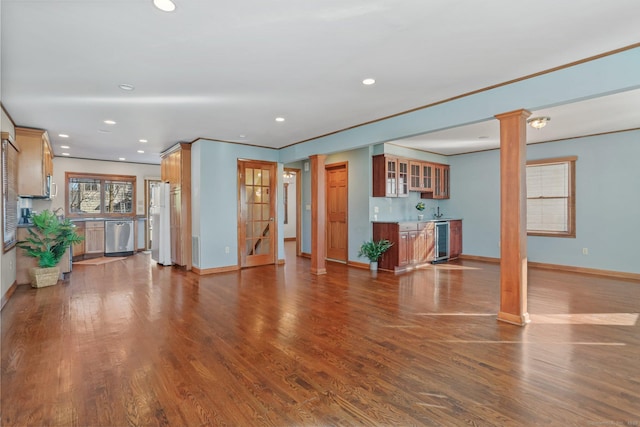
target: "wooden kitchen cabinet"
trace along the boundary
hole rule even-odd
[[[448,222],[450,223],[449,234],[450,232],[449,241],[449,259],[457,258],[461,255],[462,251],[462,220],[452,220]]]
[[[373,197],[408,197],[410,184],[409,160],[382,154],[384,155],[377,155],[372,157],[373,180],[373,186],[372,191]]]
[[[50,197],[52,191],[56,191],[50,188],[52,184],[51,180],[53,175],[53,153],[46,130],[16,127],[15,129],[16,139],[20,152],[18,158],[18,194],[22,196]]]
[[[372,197],[407,197],[410,191],[420,192],[423,199],[449,199],[449,185],[450,169],[449,165],[402,158],[385,154],[372,156],[372,168],[373,172],[372,183]]]
[[[84,254],[104,254],[104,221],[85,221],[85,237]]]
[[[449,165],[435,164],[434,167],[434,178],[433,199],[449,199],[449,174],[450,172]]]
[[[417,249],[418,253],[417,260],[418,263],[429,263],[434,260],[435,254],[434,250],[435,248],[435,224],[432,222],[419,222],[418,224],[419,237],[418,235]]]
[[[79,260],[85,253],[85,240],[80,242],[72,245],[72,252],[74,259],[78,258]],[[75,230],[78,235],[82,237],[86,237],[85,232],[85,223],[80,221],[73,224],[77,227]]]
[[[377,222],[373,224],[373,240],[377,241],[382,239],[386,239],[393,243],[390,249],[382,255],[378,262],[378,268],[398,272],[406,270],[414,267],[421,262],[420,259],[424,253],[423,245],[424,241],[419,227],[419,223],[413,222]]]
[[[170,183],[170,211],[171,257],[174,264],[185,267],[189,271],[192,267],[192,249],[191,201],[191,144],[180,143],[162,155],[161,168],[161,181]]]
[[[377,241],[382,239],[386,239],[393,243],[390,249],[382,255],[378,262],[378,267],[383,270],[402,272],[422,267],[428,265],[435,260],[435,224],[432,220],[424,222],[373,222],[373,240]],[[462,220],[450,220],[450,258],[457,258],[462,250]]]

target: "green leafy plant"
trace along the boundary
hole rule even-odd
[[[424,202],[420,201],[421,202],[418,202],[416,206],[415,206],[418,211],[423,211],[426,207]]]
[[[53,267],[57,265],[68,249],[70,245],[81,242],[84,238],[75,232],[75,226],[67,219],[61,220],[52,212],[48,210],[44,210],[38,214],[32,215],[33,226],[28,228],[28,235],[25,240],[18,241],[17,246],[23,249],[28,256],[38,259],[38,266],[42,268]]]
[[[363,242],[358,253],[358,257],[366,256],[371,262],[377,262],[381,255],[389,249],[393,244],[393,243],[385,239],[383,239],[376,242],[372,240],[367,242]]]

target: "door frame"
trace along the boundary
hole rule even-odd
[[[238,158],[237,162],[237,246],[238,266],[241,268],[251,267],[255,265],[250,266],[246,265],[246,257],[244,252],[246,236],[246,223],[242,214],[243,204],[246,199],[246,195],[243,178],[241,171],[245,169],[247,164],[263,165],[273,167],[273,175],[270,182],[270,202],[273,214],[272,226],[273,230],[272,238],[273,240],[273,251],[271,259],[267,263],[257,265],[268,265],[277,263],[279,247],[278,240],[278,191],[281,181],[278,175],[279,171],[277,162],[272,162],[259,160],[243,159]]]
[[[349,184],[349,162],[347,161],[325,164],[325,218],[325,259],[328,261],[343,263],[348,264],[349,260],[349,240],[348,236],[349,224],[348,218],[349,210],[348,196]],[[347,198],[345,217],[347,231],[345,237],[345,245],[346,249],[345,260],[340,260],[331,258],[327,258],[328,239],[329,227],[329,220],[328,209],[329,205],[328,201],[329,193],[328,179],[329,180],[328,170],[333,169],[340,169],[344,167],[346,174]]]

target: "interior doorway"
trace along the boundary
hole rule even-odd
[[[302,177],[300,169],[292,168],[284,168],[282,183],[283,183],[284,222],[284,238],[285,242],[290,242],[295,241],[296,251],[296,256],[301,256],[301,242],[302,238],[301,227],[301,203]]]
[[[346,263],[348,256],[348,164],[344,162],[327,165],[325,166],[326,176],[326,258],[329,260],[342,262]]]
[[[240,267],[248,267],[269,264],[274,264],[276,260],[277,237],[276,206],[276,184],[279,180],[276,174],[276,164],[271,162],[239,160],[238,165],[239,192],[238,203],[239,216],[238,221],[238,246],[240,254]]]

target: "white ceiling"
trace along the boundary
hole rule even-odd
[[[493,0],[485,3],[474,0],[251,0],[216,2],[209,0],[174,0],[178,8],[171,14],[154,9],[151,0],[2,0],[1,9],[2,28],[1,101],[17,125],[48,129],[56,156],[68,151],[72,157],[151,163],[159,163],[159,153],[179,141],[191,141],[200,137],[278,148],[638,43],[639,0],[583,0],[579,2]],[[529,137],[544,140],[640,126],[638,118],[602,113],[625,102],[630,111],[638,111],[639,91],[533,112],[553,117],[548,127]],[[497,121],[488,122],[424,135],[401,143],[445,155],[495,147]],[[368,76],[378,80],[372,87],[360,84]],[[136,89],[127,93],[117,86],[126,82]],[[109,126],[102,121],[112,119],[118,124]],[[274,121],[279,115],[287,120],[281,123]],[[60,133],[71,135],[68,139],[59,138]]]

